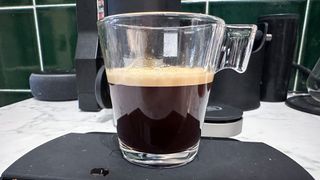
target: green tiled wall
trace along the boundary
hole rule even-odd
[[[320,27],[319,22],[320,24],[320,1],[318,0],[311,0],[310,5],[310,9],[308,18],[308,22],[305,37],[305,41],[302,53],[302,59],[301,64],[306,67],[310,69],[312,69],[315,64],[320,57],[320,32],[319,34]],[[306,91],[306,77],[299,74],[298,81],[298,85],[297,90],[304,91]]]
[[[26,98],[30,97],[28,82],[29,73],[41,70],[36,31],[36,25],[32,8],[33,0],[0,0],[0,103],[0,107]],[[36,0],[35,3],[41,48],[43,68],[44,70],[65,69],[72,69],[74,66],[74,54],[77,35],[76,30],[76,13],[75,0]],[[255,23],[258,16],[265,14],[276,13],[296,13],[300,14],[302,24],[304,18],[307,0],[223,0],[209,2],[208,9],[209,14],[215,15],[224,19],[228,23]],[[302,54],[302,64],[310,68],[312,68],[320,54],[320,35],[318,32],[318,28],[320,13],[320,0],[311,0],[309,18]],[[203,0],[196,1],[184,0],[182,6],[182,11],[189,12],[206,13],[206,2]],[[304,78],[299,78],[299,87],[304,87]],[[26,9],[13,9],[20,6],[24,6],[29,7]]]
[[[32,5],[32,0],[1,0],[0,3],[0,7],[5,6],[10,6],[25,5]]]
[[[319,34],[320,28],[320,1],[318,0],[312,0],[311,3],[309,15],[308,27],[306,33],[305,37],[306,41],[305,48],[305,52],[303,55],[303,64],[309,68],[312,68],[315,64],[320,56],[320,32]]]
[[[43,64],[43,70],[47,70],[60,69],[69,70],[74,67],[74,55],[77,36],[76,27],[76,9],[75,4],[75,0],[36,0],[36,9],[38,26],[36,28],[35,15],[33,9],[33,0],[0,0],[0,90],[0,107],[5,105],[31,97],[28,80],[31,73],[41,71],[41,61]],[[41,45],[42,61],[40,59],[40,52],[38,47],[37,28],[39,33],[39,41]],[[20,6],[24,6],[23,10]],[[51,6],[46,7],[47,4]]]
[[[68,70],[74,67],[74,61],[73,61],[75,50],[77,34],[76,33],[76,26],[75,24],[76,20],[75,7],[62,7],[60,8],[42,8],[38,10],[38,19],[39,27],[43,58],[44,68],[46,70],[52,70],[57,69],[64,70]]]
[[[62,4],[75,3],[76,0],[36,0],[36,4]]]
[[[206,12],[206,3],[204,2],[185,2],[184,4],[183,2],[181,7],[183,12],[189,12],[204,13]]]
[[[31,72],[40,70],[38,53],[37,46],[36,36],[34,22],[33,11],[30,9],[23,10],[12,10],[0,11],[0,20],[1,24],[0,31],[0,86],[1,89],[29,89],[29,84],[27,80]]]
[[[220,17],[225,20],[226,23],[256,23],[259,16],[267,14],[290,13],[297,13],[301,15],[303,20],[306,2],[305,0],[298,0],[290,1],[290,0],[274,2],[266,0],[264,1],[238,1],[216,2],[210,2],[209,8],[209,12],[211,15],[215,15]]]
[[[303,56],[303,64],[309,68],[312,68],[315,64],[320,56],[320,35],[319,31],[320,29],[319,25],[320,21],[320,1],[318,0],[312,0],[311,3],[309,15],[309,19],[305,38],[306,40],[305,52]]]

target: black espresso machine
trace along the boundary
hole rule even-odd
[[[134,0],[136,1],[128,0],[77,0],[78,37],[75,58],[77,83],[79,107],[82,111],[99,111],[103,107],[111,108],[111,103],[106,82],[105,75],[103,72],[103,60],[99,44],[97,28],[97,21],[105,16],[123,13],[136,12],[159,11],[180,11],[181,4],[180,0]],[[96,97],[96,89],[101,94],[103,103],[98,104]]]

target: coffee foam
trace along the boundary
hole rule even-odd
[[[109,70],[107,70],[107,74],[108,82],[112,84],[116,84],[132,86],[138,86],[155,87],[160,86],[164,87],[165,86],[183,86],[203,84],[209,83],[213,81],[213,73],[209,72],[202,68],[175,67],[158,67],[154,68],[146,67],[138,67],[120,68],[116,68]]]

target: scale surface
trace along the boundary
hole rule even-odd
[[[124,160],[118,147],[117,135],[106,133],[95,133],[81,134],[71,133],[55,139],[44,144],[31,151],[19,159],[3,172],[2,179],[21,179],[50,180],[54,179],[59,180],[82,180],[86,179],[103,180],[149,179],[147,180],[180,179],[218,179],[231,180],[235,179],[258,180],[287,180],[306,180],[313,179],[311,175],[297,163],[277,150],[263,143],[244,142],[228,139],[224,139],[204,138],[201,140],[199,152],[194,161],[184,166],[170,169],[160,169],[146,168],[134,165]],[[104,175],[92,175],[90,172],[95,168],[103,168],[109,172]]]

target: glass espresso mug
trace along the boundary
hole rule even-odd
[[[98,22],[98,27],[101,49],[103,54],[113,110],[114,119],[117,130],[120,148],[125,159],[139,165],[159,167],[170,167],[182,165],[192,161],[197,153],[209,95],[215,72],[224,68],[232,68],[239,72],[243,72],[246,68],[251,51],[256,29],[255,25],[232,25],[226,26],[222,19],[208,15],[189,13],[165,12],[147,12],[143,13],[132,13],[109,16]]]

